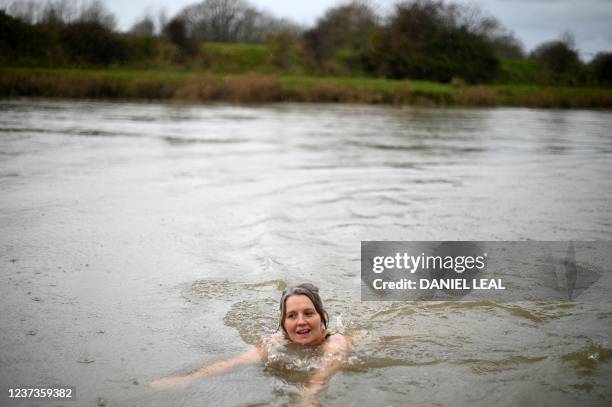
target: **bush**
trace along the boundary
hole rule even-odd
[[[146,65],[154,62],[160,53],[159,49],[160,45],[158,40],[152,37],[143,36],[125,35],[124,39],[127,49],[128,60],[132,63],[138,63]]]
[[[25,23],[18,19],[8,15],[2,10],[0,10],[0,61],[3,63],[14,63],[26,60],[41,60],[45,58],[47,51],[56,48],[53,43],[55,37],[39,26],[33,26]]]
[[[318,20],[314,28],[304,33],[303,38],[304,48],[308,56],[317,64],[323,64],[331,60],[337,51],[362,51],[369,37],[378,26],[377,22],[378,18],[372,8],[365,1],[351,1],[353,2],[335,7],[328,10],[323,17]]]
[[[577,51],[574,50],[568,41],[554,41],[546,42],[540,45],[531,53],[530,57],[541,63],[549,72],[554,83],[567,84],[576,84],[581,82],[580,71],[581,66]]]
[[[196,41],[187,35],[186,23],[184,19],[179,17],[175,17],[163,28],[163,32],[170,42],[171,42],[177,46],[181,52],[182,57],[192,58],[197,54],[198,50]]]
[[[499,63],[493,52],[490,44],[484,36],[472,32],[465,26],[459,26],[447,17],[450,12],[442,2],[419,1],[417,2],[399,4],[388,25],[371,36],[364,57],[365,65],[370,71],[386,77],[399,79],[404,78],[423,79],[448,82],[455,76],[472,83],[492,80],[496,75]]]
[[[612,52],[599,52],[590,64],[591,69],[596,83],[609,86],[612,85]]]
[[[60,39],[63,48],[70,60],[79,64],[92,65],[108,65],[116,63],[121,63],[127,61],[127,45],[125,41],[98,22],[78,22],[78,23],[67,25],[61,30]]]

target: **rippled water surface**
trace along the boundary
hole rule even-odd
[[[318,285],[335,327],[356,337],[350,368],[335,375],[318,399],[323,405],[610,405],[612,398],[612,276],[607,272],[591,289],[590,301],[561,303],[533,302],[360,302],[360,240],[612,240],[612,112],[515,109],[419,109],[331,105],[204,106],[32,100],[0,101],[0,386],[76,385],[78,405],[280,405],[294,402],[302,381],[300,372],[255,365],[203,380],[182,391],[155,393],[144,387],[151,380],[235,355],[276,329],[279,295],[286,285],[307,281]]]

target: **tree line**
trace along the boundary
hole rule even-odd
[[[547,72],[547,81],[553,84],[574,85],[589,84],[612,85],[612,52],[600,53],[588,64],[582,63],[571,36],[543,43],[527,55],[519,40],[494,17],[485,15],[479,8],[434,0],[399,1],[387,15],[381,15],[373,3],[361,0],[352,1],[328,9],[312,27],[303,27],[287,19],[281,19],[257,9],[245,0],[207,0],[187,6],[169,19],[161,12],[158,18],[148,15],[136,21],[127,34],[116,31],[116,18],[101,0],[44,0],[0,1],[0,62],[4,65],[83,66],[102,66],[141,63],[154,61],[188,66],[191,61],[204,57],[200,43],[229,43],[268,44],[272,64],[279,70],[289,70],[294,59],[300,59],[311,74],[341,74],[340,66],[352,74],[399,79],[403,78],[474,83],[494,81],[498,77],[501,60],[522,60],[534,62]]]

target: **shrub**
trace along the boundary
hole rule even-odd
[[[60,39],[62,47],[71,61],[81,64],[92,65],[109,65],[115,63],[121,63],[127,61],[127,45],[125,41],[98,22],[80,22],[68,25],[62,28],[60,35]]]
[[[567,41],[558,40],[543,43],[534,49],[530,55],[531,58],[541,63],[550,73],[553,82],[567,84],[577,84],[580,80],[580,62],[577,51],[573,49]]]
[[[184,19],[179,17],[175,17],[163,28],[163,32],[170,42],[176,45],[179,49],[183,58],[191,58],[198,54],[197,44],[195,40],[187,35],[186,23]]]
[[[590,64],[591,69],[593,73],[595,81],[599,84],[605,85],[609,86],[612,85],[612,52],[599,52],[595,57]]]
[[[378,18],[367,2],[354,0],[350,3],[331,8],[317,22],[314,28],[304,33],[303,40],[306,53],[316,64],[323,64],[333,58],[336,52],[341,50],[356,51],[362,51],[369,37],[378,26]]]
[[[452,10],[447,8],[444,3],[424,0],[410,3],[399,3],[387,26],[373,33],[369,40],[368,46],[364,54],[365,66],[371,71],[389,78],[402,78],[425,79],[445,82],[449,82],[455,75],[471,83],[491,80],[495,77],[499,63],[493,52],[489,41],[482,35],[473,32],[466,26],[457,24],[454,19],[449,19],[448,15]]]

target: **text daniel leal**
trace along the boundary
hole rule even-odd
[[[501,279],[449,279],[419,279],[417,287],[417,281],[411,280],[405,278],[397,281],[384,281],[381,279],[375,279],[372,284],[375,290],[400,290],[429,289],[471,290],[504,290],[507,288],[503,284]]]

